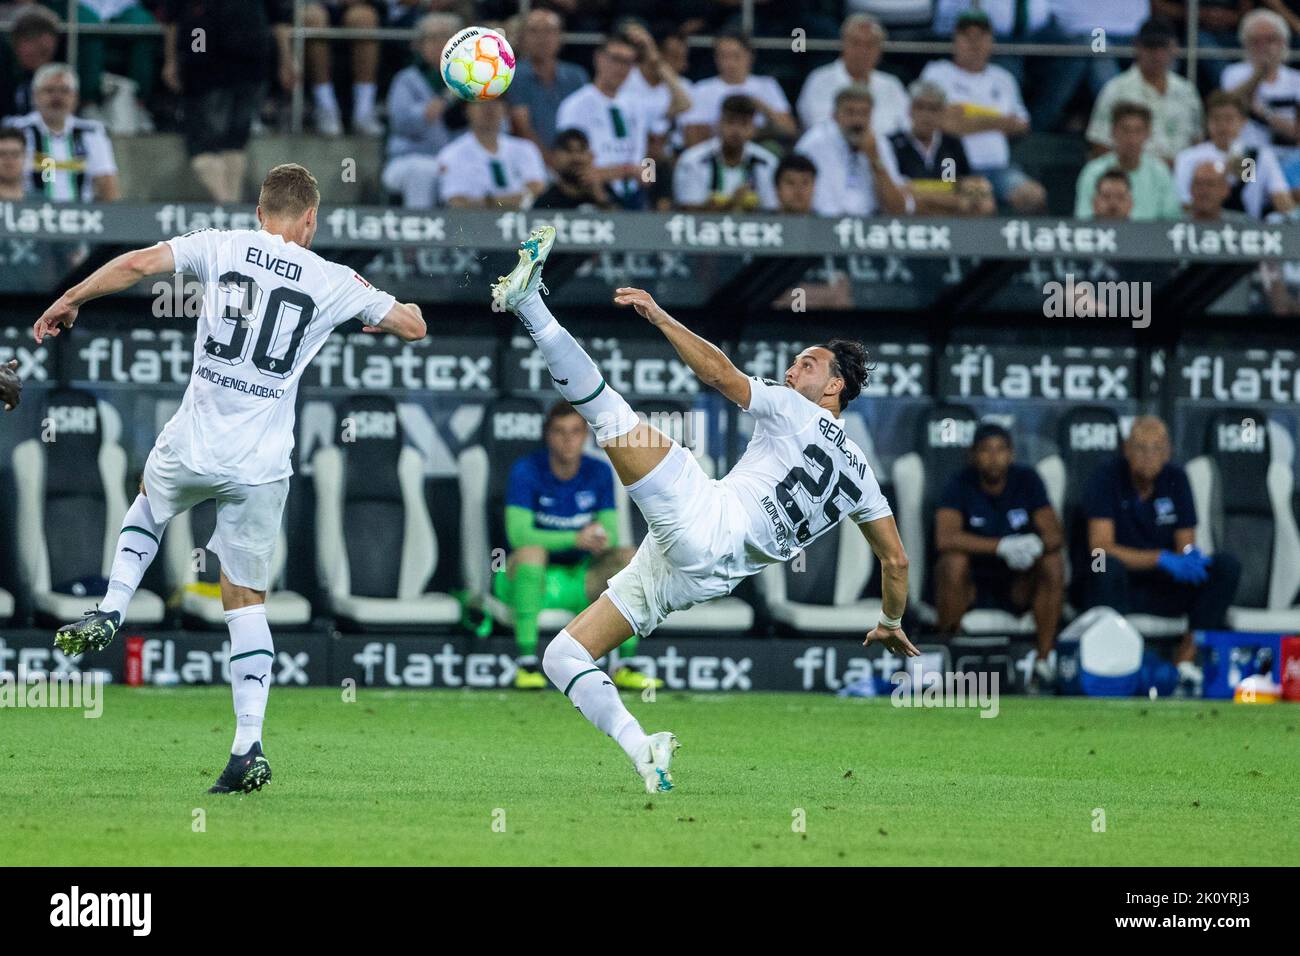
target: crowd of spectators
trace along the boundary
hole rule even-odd
[[[757,4],[758,32],[830,39],[837,33],[829,8],[839,7],[838,56],[757,48],[743,32],[735,2],[647,4],[636,0],[541,0],[524,16],[507,0],[306,0],[300,22],[315,29],[403,26],[417,32],[409,49],[367,38],[307,39],[298,64],[290,38],[295,0],[80,0],[80,22],[162,23],[164,36],[82,36],[76,71],[62,68],[57,0],[1,4],[0,118],[25,136],[25,190],[55,200],[115,198],[118,188],[109,131],[173,128],[182,133],[194,177],[218,202],[244,199],[247,143],[259,128],[266,102],[282,102],[303,82],[310,124],[320,136],[384,137],[383,190],[405,207],[476,206],[791,212],[808,205],[813,215],[986,215],[1072,208],[1076,216],[1139,219],[1290,216],[1300,192],[1300,73],[1286,64],[1300,18],[1284,0],[1230,0],[1200,3],[1198,42],[1207,49],[1240,48],[1241,59],[1202,58],[1195,83],[1178,71],[1187,10],[1174,0],[855,0]],[[511,39],[519,59],[515,81],[500,104],[467,106],[452,97],[438,75],[438,56],[448,37],[470,22],[492,22]],[[1041,132],[1073,134],[1090,152],[1069,196],[1052,193],[1020,139]],[[1093,56],[1034,57],[998,55],[1003,42],[1091,45]],[[889,38],[948,42],[950,56],[882,55]],[[598,46],[565,47],[566,29],[602,32]],[[1107,52],[1107,45],[1135,47],[1131,64]],[[713,35],[711,51],[690,48],[690,36]],[[1224,189],[1210,187],[1211,171],[1224,179]]]

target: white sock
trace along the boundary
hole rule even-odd
[[[260,742],[274,664],[274,648],[264,605],[253,605],[224,612],[230,635],[230,671],[237,728],[231,754],[242,755],[255,743]]]
[[[631,760],[636,760],[648,738],[637,721],[624,706],[616,689],[603,670],[598,668],[590,654],[564,629],[548,645],[543,658],[543,668],[548,678],[565,693],[583,716],[618,743]]]
[[[312,89],[313,99],[318,110],[327,111],[337,115],[340,111],[332,83],[327,82],[314,85]]]
[[[369,117],[374,113],[377,91],[377,83],[355,83],[353,87],[353,122]]]
[[[106,595],[99,605],[99,609],[106,612],[116,611],[120,616],[119,624],[125,622],[126,611],[145,573],[160,547],[160,540],[166,525],[155,521],[146,497],[140,493],[126,514],[119,537]]]
[[[606,383],[595,363],[569,332],[557,322],[539,295],[534,294],[520,304],[520,313],[547,363],[557,389],[564,398],[571,403],[595,430],[597,443],[605,444],[631,431],[639,424],[639,420],[624,398]]]

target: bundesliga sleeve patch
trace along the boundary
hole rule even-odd
[[[358,274],[353,273],[353,278],[361,284],[368,289],[373,289],[373,286],[366,280]]]

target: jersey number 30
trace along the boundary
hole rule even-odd
[[[231,366],[238,365],[245,361],[250,329],[260,312],[260,326],[252,354],[253,364],[264,373],[276,378],[286,378],[291,374],[304,334],[314,315],[316,304],[307,294],[281,286],[264,297],[255,280],[236,272],[226,272],[218,280],[222,287],[234,286],[238,300],[227,305],[221,319],[231,327],[230,340],[223,342],[210,334],[204,345],[205,352],[215,360]],[[281,356],[271,355],[271,349],[278,337],[288,331],[288,323],[293,323],[289,341]]]
[[[837,500],[845,499],[850,507],[861,499],[861,491],[844,473],[840,473],[832,486],[832,479],[836,474],[834,463],[824,450],[815,444],[809,444],[803,451],[804,459],[820,468],[820,475],[814,478],[803,466],[794,466],[785,478],[775,489],[776,497],[794,526],[796,541],[803,543],[837,522],[842,512]],[[814,528],[810,528],[810,519],[796,499],[795,492],[801,488],[807,495],[812,506],[822,502],[821,516],[824,520]]]

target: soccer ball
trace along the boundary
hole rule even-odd
[[[462,99],[468,101],[493,99],[502,95],[510,85],[515,71],[516,61],[512,48],[502,35],[485,27],[469,27],[460,31],[447,42],[441,54],[442,76],[449,89]]]

